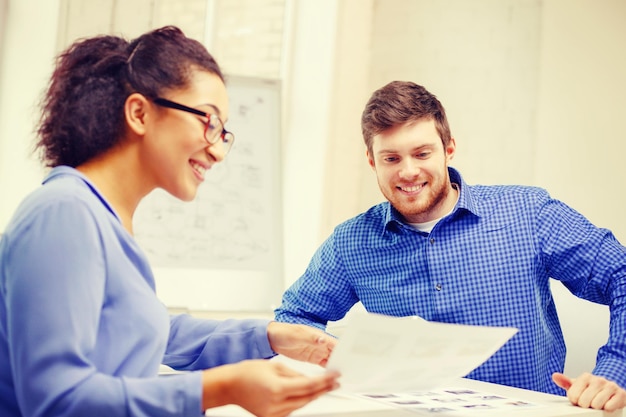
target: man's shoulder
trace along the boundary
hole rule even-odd
[[[335,240],[340,240],[343,238],[353,239],[357,236],[365,237],[363,236],[379,235],[384,229],[390,217],[390,206],[388,202],[382,202],[373,206],[361,213],[338,224],[334,229],[333,235]]]
[[[481,217],[486,216],[491,217],[497,214],[507,217],[512,216],[514,212],[536,212],[546,203],[551,200],[550,196],[546,190],[540,187],[524,185],[473,185],[467,186],[465,199],[464,199],[466,207]]]
[[[388,221],[390,208],[388,202],[381,202],[360,213],[353,217],[342,222],[336,226],[336,229],[352,229],[383,225]]]
[[[487,200],[491,199],[512,198],[539,198],[548,196],[548,192],[543,188],[537,186],[523,185],[468,185],[468,192],[474,197]]]
[[[367,210],[343,222],[336,226],[328,242],[332,242],[336,249],[349,251],[362,249],[366,247],[376,248],[390,244],[394,241],[393,237],[388,233],[386,233],[388,222],[393,221],[389,202],[384,202],[373,206]]]

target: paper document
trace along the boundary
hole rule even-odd
[[[442,386],[453,380],[464,376],[484,362],[508,341],[519,330],[508,327],[495,327],[475,326],[430,322],[418,317],[392,317],[367,313],[359,313],[352,316],[332,353],[326,369],[337,370],[341,373],[340,381],[341,390],[351,392],[392,392],[430,389]]]
[[[429,415],[433,413],[440,415],[448,415],[464,416],[483,415],[487,412],[497,412],[499,416],[507,416],[522,409],[529,410],[535,410],[546,406],[532,402],[513,398],[506,396],[460,387],[449,387],[449,388],[425,391],[414,391],[398,393],[359,394],[364,398],[368,398],[383,404],[413,412],[422,413]]]

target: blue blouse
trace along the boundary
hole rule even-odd
[[[564,369],[566,349],[554,301],[550,291],[550,277],[559,280],[574,294],[582,298],[609,306],[611,313],[609,341],[599,351],[594,372],[616,382],[626,389],[626,250],[608,230],[596,227],[581,215],[539,188],[518,186],[468,186],[455,169],[449,169],[451,180],[460,186],[460,197],[452,213],[439,221],[429,233],[423,233],[404,223],[398,213],[386,201],[338,226],[315,254],[305,272],[284,294],[282,304],[275,312],[278,321],[308,324],[323,328],[328,322],[341,319],[356,302],[360,301],[367,311],[394,316],[419,316],[428,320],[462,324],[515,327],[520,331],[486,362],[467,376],[475,379],[550,393],[563,394],[562,390],[551,381],[551,374]]]
[[[220,321],[202,320],[186,315],[169,316],[165,307],[156,297],[154,278],[146,257],[105,199],[88,179],[75,169],[61,166],[52,170],[41,187],[26,198],[19,207],[0,241],[0,415],[4,417],[67,416],[152,416],[201,416],[201,372],[192,372],[163,376],[158,375],[160,364],[164,363],[178,370],[198,370],[251,358],[265,358],[274,355],[266,335],[267,320],[234,320]]]

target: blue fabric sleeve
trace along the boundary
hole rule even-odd
[[[144,417],[195,416],[201,415],[201,374],[197,373],[149,378],[130,378],[118,377],[100,372],[95,364],[94,351],[106,286],[101,236],[92,212],[83,203],[73,200],[69,203],[61,201],[47,205],[45,212],[35,213],[13,234],[3,237],[8,251],[3,259],[3,276],[8,277],[2,289],[6,307],[6,339],[9,346],[11,371],[14,376],[14,388],[23,417],[123,416]],[[110,346],[107,356],[117,354],[115,346]]]
[[[344,317],[351,307],[359,301],[352,284],[347,279],[348,275],[335,247],[338,231],[337,230],[329,237],[315,253],[303,275],[293,284],[286,291],[283,295],[282,303],[275,311],[275,317],[277,321],[310,325],[324,330],[328,322],[339,320]]]
[[[608,305],[610,309],[609,337],[607,343],[599,349],[593,373],[608,378],[626,389],[626,302],[626,248],[620,244],[610,231],[595,226],[579,213],[557,200],[548,199],[540,206],[541,210],[538,233],[545,261],[551,276],[561,281],[576,296],[596,303]]]
[[[267,335],[267,326],[269,319],[227,320],[223,321],[200,319],[184,314],[171,316],[170,338],[163,363],[177,370],[190,370],[205,369],[225,364],[233,363],[247,359],[254,359],[269,358],[275,355],[269,343]]]

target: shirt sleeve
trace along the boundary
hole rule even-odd
[[[49,203],[45,210],[34,209],[34,213],[9,235],[4,236],[7,251],[3,255],[3,288],[6,311],[6,338],[10,354],[10,363],[16,397],[24,417],[124,416],[147,417],[196,416],[201,415],[201,374],[197,373],[149,378],[123,378],[99,372],[93,360],[93,355],[105,289],[105,268],[97,222],[89,208],[76,200]]]
[[[276,354],[271,348],[267,335],[267,327],[269,320],[262,319],[230,320],[223,321],[200,319],[184,314],[171,316],[170,335],[167,349],[164,358],[164,364],[178,370],[190,370],[205,369],[225,364],[233,363],[248,359],[270,358]]]
[[[609,230],[595,226],[582,215],[561,202],[547,198],[541,206],[538,225],[540,229],[538,233],[542,256],[550,276],[561,281],[574,295],[593,302],[608,305],[610,309],[609,337],[607,343],[600,348],[593,373],[607,378],[626,388],[626,305],[626,248],[620,244]]]
[[[275,317],[277,321],[310,325],[324,330],[329,321],[337,321],[344,317],[351,307],[359,301],[354,289],[347,279],[347,275],[336,247],[337,231],[334,232],[315,253],[303,275],[287,289],[283,296],[281,305],[275,311]]]

